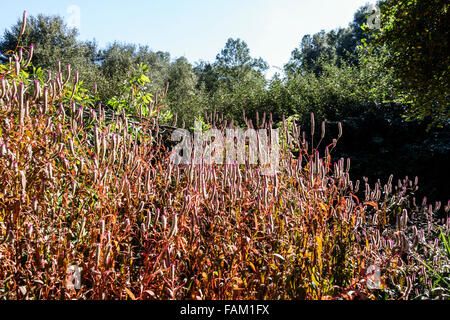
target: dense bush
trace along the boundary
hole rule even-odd
[[[281,154],[279,171],[273,176],[262,175],[259,166],[247,164],[173,165],[161,135],[160,117],[163,110],[150,101],[144,115],[141,102],[131,98],[129,108],[138,111],[139,121],[132,120],[123,112],[109,115],[101,105],[94,106],[95,97],[83,89],[77,74],[73,80],[60,74],[51,80],[35,78],[28,72],[30,56],[18,56],[12,63],[0,66],[0,178],[0,299],[11,299],[328,299],[449,298],[450,219],[436,219],[438,210],[448,212],[449,207],[415,200],[412,194],[418,185],[406,179],[394,183],[392,176],[385,184],[365,185],[364,198],[356,197],[360,184],[349,179],[350,160],[330,161],[337,139],[327,146],[321,156],[299,125],[291,117],[280,124]],[[66,271],[74,263],[82,268],[81,288],[77,290],[67,284]],[[382,270],[379,289],[369,289],[366,284],[370,265],[377,265]],[[248,127],[271,128],[272,124],[268,115],[256,123],[244,118]],[[226,128],[214,114],[207,123],[221,130]],[[320,130],[310,129],[325,137],[325,122]],[[339,124],[337,140],[343,134]]]
[[[442,128],[437,128],[427,131],[429,121],[424,123],[408,122],[401,116],[404,111],[404,106],[396,104],[380,104],[371,110],[363,112],[358,117],[349,117],[342,120],[345,133],[336,149],[336,154],[343,157],[350,157],[352,161],[352,178],[358,178],[364,176],[368,177],[370,181],[375,181],[379,178],[383,180],[388,178],[391,173],[401,176],[418,176],[420,188],[415,192],[416,198],[426,196],[430,199],[441,200],[447,199],[450,192],[450,185],[445,183],[446,177],[450,176],[450,167],[446,164],[450,163],[450,123],[444,124]]]

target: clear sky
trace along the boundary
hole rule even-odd
[[[192,63],[200,60],[213,61],[229,37],[240,38],[248,43],[252,57],[261,57],[271,65],[270,75],[275,71],[277,67],[281,67],[289,60],[291,51],[298,45],[303,35],[346,26],[352,21],[354,12],[365,3],[375,3],[375,0],[229,0],[225,1],[207,0],[123,0],[119,1],[89,0],[23,0],[19,1],[2,1],[0,8],[0,35],[18,21],[25,9],[31,16],[39,13],[50,14],[57,14],[65,17],[66,22],[79,26],[81,40],[96,40],[101,48],[116,40],[123,42],[148,45],[154,51],[169,51],[173,59],[184,55]]]

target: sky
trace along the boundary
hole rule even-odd
[[[35,0],[3,1],[0,7],[0,36],[21,18],[24,10],[30,15],[42,14],[63,16],[67,24],[78,27],[80,40],[96,40],[101,49],[114,41],[147,45],[154,51],[168,51],[173,59],[184,55],[192,64],[201,60],[213,62],[229,37],[243,39],[249,46],[251,55],[256,58],[261,57],[271,66],[266,77],[271,75],[288,62],[292,50],[297,47],[304,35],[346,26],[352,21],[354,12],[361,6],[367,3],[375,4],[375,0],[229,0],[225,1],[207,0],[129,0],[125,1],[83,0]]]

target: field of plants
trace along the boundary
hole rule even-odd
[[[252,164],[174,164],[169,160],[173,144],[170,140],[171,129],[183,126],[160,104],[140,88],[150,80],[138,75],[129,79],[130,90],[126,98],[116,100],[117,108],[112,110],[97,101],[97,88],[87,88],[78,73],[59,61],[59,72],[45,72],[32,65],[34,46],[24,48],[18,45],[9,62],[0,66],[0,299],[448,299],[450,295],[450,203],[428,203],[426,199],[415,199],[418,181],[413,178],[392,176],[386,181],[350,181],[351,161],[347,159],[332,160],[333,152],[346,128],[340,123],[333,127],[325,122],[317,123],[313,113],[307,130],[291,116],[273,124],[270,114],[259,114],[256,121],[243,117],[240,122],[226,121],[218,112],[205,116],[203,126],[223,131],[236,127],[266,129],[279,127],[281,140],[279,168],[275,175],[262,175],[260,166]],[[67,271],[74,265],[81,269],[80,287],[72,284]],[[137,111],[130,115],[120,104]],[[328,130],[338,134],[329,137]],[[379,278],[372,273],[379,269]]]

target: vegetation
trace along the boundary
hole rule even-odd
[[[359,9],[349,27],[304,37],[285,67],[285,77],[277,74],[269,81],[263,76],[268,64],[260,58],[252,58],[246,42],[230,38],[213,63],[201,62],[193,67],[184,57],[172,61],[169,54],[117,42],[100,51],[95,44],[78,42],[75,31],[67,29],[60,18],[41,16],[24,19],[4,35],[0,47],[7,61],[0,65],[0,267],[0,299],[448,299],[450,294],[450,202],[419,200],[418,182],[431,177],[425,189],[441,200],[449,194],[447,183],[450,137],[443,98],[432,93],[443,89],[441,81],[431,81],[426,99],[430,104],[406,101],[403,84],[409,73],[398,73],[392,61],[392,52],[401,52],[388,37],[390,31],[364,33],[367,7]],[[273,176],[262,175],[260,166],[249,164],[173,164],[170,160],[170,133],[177,127],[191,128],[195,119],[222,132],[229,128],[279,128],[281,138],[279,171]],[[423,123],[405,122],[404,116],[415,112],[417,106],[437,110],[440,128],[433,117],[422,117]],[[68,282],[67,271],[72,264],[82,268],[80,289]],[[381,4],[384,22],[394,10],[423,3],[417,0],[397,7],[386,0]],[[381,280],[374,285],[372,272],[374,267],[380,268]],[[419,179],[400,178],[416,171],[420,171]],[[382,28],[392,30],[400,20]],[[420,18],[428,11],[414,11]]]
[[[450,37],[448,27],[450,20],[449,5],[447,1],[440,0],[434,1],[419,1],[403,0],[399,1],[388,0],[380,2],[382,13],[382,28],[371,46],[375,49],[381,46],[386,47],[387,57],[384,65],[393,69],[397,79],[397,85],[402,101],[411,104],[408,114],[409,118],[422,120],[427,117],[432,118],[435,123],[441,124],[445,120],[450,120],[449,98],[450,94],[450,58],[448,54],[449,42]]]

